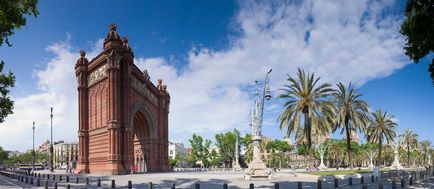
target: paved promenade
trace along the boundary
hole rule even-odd
[[[56,171],[56,180],[52,181],[52,175],[48,181],[49,188],[53,188],[54,182],[58,183],[59,188],[65,188],[68,183],[73,188],[111,188],[111,180],[115,180],[116,188],[127,188],[128,181],[132,181],[134,188],[141,188],[145,189],[149,188],[147,183],[152,182],[155,189],[171,188],[173,183],[175,183],[176,188],[194,188],[195,184],[199,183],[201,189],[222,189],[224,183],[227,183],[230,189],[248,189],[250,183],[254,183],[254,188],[274,188],[274,183],[279,183],[281,189],[291,188],[297,188],[297,182],[301,180],[303,189],[316,189],[318,177],[304,174],[285,171],[274,173],[272,180],[266,181],[247,181],[243,179],[243,173],[239,172],[187,172],[151,173],[128,175],[109,176],[99,175],[87,175],[67,174],[63,171]],[[8,178],[4,176],[0,176],[0,189],[7,188],[43,188],[46,178],[41,180],[41,187],[35,187],[36,184],[31,185],[27,183]],[[353,178],[353,186],[348,186],[348,180],[339,180],[339,188],[348,189],[362,189],[361,178]],[[431,179],[409,187],[407,182],[405,188],[434,188],[434,181],[432,177]],[[334,188],[334,179],[323,179],[322,189]],[[364,183],[370,189],[378,189],[378,182],[371,183],[367,174]],[[390,181],[386,180],[381,180],[385,189],[391,189],[392,185]],[[101,179],[101,187],[97,187],[97,180]],[[79,182],[77,185],[75,182],[76,177],[79,177]],[[89,181],[88,185],[85,184],[86,176]],[[69,182],[66,183],[66,176],[69,176]],[[44,174],[50,172],[44,171],[38,172]],[[60,181],[60,175],[62,175],[62,181]],[[38,179],[34,177],[34,182]],[[397,188],[401,188],[399,184]]]

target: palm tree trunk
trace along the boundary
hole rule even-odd
[[[312,139],[311,134],[312,132],[309,118],[308,117],[308,112],[304,113],[305,123],[305,128],[307,131],[307,142],[308,158],[308,163],[309,169],[311,169],[313,168],[312,161],[312,152],[311,148],[312,144]]]
[[[382,139],[380,136],[379,143],[379,156],[378,161],[379,159],[378,166],[381,166],[382,160]]]
[[[348,156],[350,168],[350,170],[353,170],[352,160],[351,145],[351,138],[349,129],[348,124],[349,126],[349,120],[346,116],[345,121],[346,132],[347,138],[347,146]]]
[[[407,163],[408,165],[406,166],[410,167],[410,149],[409,142],[407,142]]]

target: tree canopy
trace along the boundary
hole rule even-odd
[[[36,17],[39,13],[37,7],[36,7],[38,0],[0,0],[0,40],[0,47],[5,42],[8,46],[12,46],[8,38],[14,34],[14,30],[19,29],[26,24],[27,20],[25,16],[28,15],[32,15]]]
[[[191,147],[191,153],[189,158],[194,161],[201,161],[203,166],[207,167],[209,164],[208,158],[209,152],[208,148],[209,149],[211,142],[211,141],[207,139],[205,140],[199,135],[193,134],[192,139],[189,140]]]
[[[26,24],[26,15],[32,15],[36,17],[39,13],[37,7],[36,7],[38,0],[0,0],[0,46],[2,46],[5,42],[8,46],[12,46],[8,38],[14,34],[14,30],[19,29]],[[14,102],[9,98],[10,87],[14,87],[15,82],[15,78],[14,74],[10,71],[7,73],[3,73],[4,62],[0,60],[0,123],[4,122],[4,120],[8,115],[13,113],[13,106]]]
[[[434,0],[408,0],[405,10],[405,18],[401,26],[400,33],[406,37],[405,50],[405,54],[417,63],[418,63],[420,59],[424,57],[430,53],[434,52]],[[434,85],[434,58],[431,63],[428,70]]]

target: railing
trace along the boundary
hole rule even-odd
[[[172,171],[175,172],[204,172],[217,171],[221,172],[228,171],[233,171],[233,169],[231,168],[173,168]]]

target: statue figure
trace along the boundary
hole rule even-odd
[[[399,144],[398,140],[396,140],[390,144],[392,148],[394,151],[394,160],[391,166],[391,168],[396,169],[403,169],[403,166],[400,164],[399,159]]]

